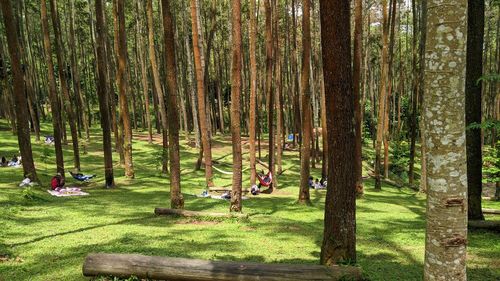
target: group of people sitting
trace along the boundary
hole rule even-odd
[[[21,166],[22,162],[21,160],[22,160],[21,156],[14,155],[10,161],[7,161],[6,157],[2,156],[0,164],[0,167],[17,167]]]
[[[327,181],[326,177],[322,177],[321,179],[316,178],[315,181],[311,175],[308,180],[308,184],[311,189],[326,189],[327,187]]]

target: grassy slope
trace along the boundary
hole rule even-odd
[[[160,146],[138,141],[134,142],[134,156],[137,178],[133,182],[123,179],[123,169],[116,169],[118,188],[111,190],[100,189],[103,183],[101,168],[103,163],[98,131],[94,130],[92,141],[87,147],[88,154],[82,156],[83,170],[99,174],[98,180],[86,186],[90,197],[58,198],[48,196],[44,187],[36,190],[37,200],[31,201],[23,199],[17,184],[22,178],[22,169],[0,168],[0,253],[22,259],[17,261],[0,262],[0,280],[85,280],[81,275],[81,265],[86,254],[92,252],[114,252],[224,260],[249,260],[261,262],[296,263],[317,264],[322,236],[324,192],[312,191],[313,207],[295,205],[300,165],[296,154],[286,152],[284,162],[285,174],[278,179],[283,189],[273,196],[263,195],[244,201],[244,211],[252,215],[248,221],[229,220],[219,221],[156,217],[151,213],[155,206],[169,206],[168,180],[159,176],[155,159]],[[425,225],[425,201],[423,197],[412,192],[384,186],[384,192],[372,193],[373,183],[367,180],[365,197],[357,201],[358,211],[357,216],[358,262],[371,280],[422,280]],[[500,245],[497,233],[471,232],[469,238],[469,280],[500,280]],[[188,194],[199,194],[204,188],[204,173],[191,171],[198,151],[182,143],[182,184],[187,209],[196,210],[227,211],[229,206],[227,201],[197,198]],[[34,152],[44,185],[48,186],[49,179],[55,167],[40,161],[43,151],[53,151],[51,147],[34,143]],[[16,139],[5,128],[6,123],[0,123],[0,156],[16,153]],[[217,139],[214,146],[215,159],[230,153],[230,142]],[[230,185],[230,176],[217,174],[215,180],[218,185]],[[65,146],[66,167],[72,167],[70,146]],[[487,207],[500,208],[500,204],[490,201]],[[244,183],[248,183],[248,171],[245,172]],[[230,163],[230,156],[220,161]],[[220,165],[225,170],[231,170],[230,166]],[[53,154],[46,162],[53,163]],[[69,186],[76,184],[69,178]],[[319,175],[317,168],[313,174]]]

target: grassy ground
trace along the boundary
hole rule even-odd
[[[83,186],[90,195],[86,197],[58,198],[49,196],[46,190],[54,170],[53,147],[34,142],[33,149],[44,187],[35,189],[36,200],[25,200],[17,184],[22,180],[22,169],[0,167],[0,255],[10,257],[0,261],[0,280],[85,280],[80,273],[85,255],[92,252],[138,253],[142,254],[220,260],[247,260],[261,262],[317,264],[322,237],[324,200],[325,192],[312,191],[313,206],[296,205],[300,165],[297,153],[286,152],[284,160],[285,173],[279,178],[280,189],[276,194],[253,197],[244,201],[244,212],[250,214],[249,220],[213,220],[154,217],[153,208],[159,206],[169,206],[168,179],[159,173],[157,156],[161,150],[158,144],[150,145],[143,141],[134,141],[134,158],[137,178],[133,180],[123,179],[123,169],[116,167],[118,189],[103,190],[102,151],[98,130],[94,128],[91,142],[86,145],[87,154],[81,156],[84,173],[98,173],[98,180]],[[422,280],[425,226],[425,198],[415,192],[384,186],[382,192],[373,192],[373,181],[365,181],[366,195],[357,201],[357,243],[358,261],[369,280]],[[469,233],[468,268],[469,280],[500,280],[500,246],[498,234],[478,231]],[[182,147],[182,186],[187,210],[227,211],[230,205],[225,201],[193,197],[204,189],[204,173],[192,171],[198,152],[184,141]],[[5,122],[0,121],[0,155],[11,155],[17,152],[16,138],[7,130]],[[230,154],[230,139],[215,138],[214,143],[214,157],[218,158]],[[230,185],[230,176],[216,173],[216,185]],[[65,146],[65,163],[68,168],[72,166],[72,154],[69,146]],[[500,208],[497,202],[487,202],[489,208]],[[249,171],[244,172],[244,182],[247,187]],[[231,165],[220,164],[220,168],[230,171]],[[68,186],[78,186],[75,182],[68,178]],[[230,155],[219,161],[230,163]],[[319,176],[320,170],[313,169],[314,176]],[[45,134],[50,134],[50,127],[44,127]]]

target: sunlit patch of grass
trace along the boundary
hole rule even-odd
[[[159,174],[154,159],[160,148],[159,143],[151,145],[144,140],[133,142],[136,179],[130,180],[124,178],[118,155],[114,154],[116,180],[118,188],[104,190],[102,145],[99,128],[92,128],[91,142],[85,145],[88,153],[82,156],[82,172],[98,174],[97,179],[91,183],[79,184],[68,178],[68,185],[81,185],[91,196],[62,198],[51,197],[46,191],[50,178],[55,172],[53,147],[33,142],[34,157],[44,186],[32,189],[38,200],[25,200],[17,184],[22,178],[22,169],[0,168],[0,253],[14,258],[0,264],[0,280],[85,280],[81,274],[81,266],[86,255],[92,252],[125,253],[220,260],[245,260],[263,262],[318,264],[322,239],[325,191],[311,191],[312,206],[297,205],[300,164],[297,152],[285,152],[283,160],[284,174],[279,177],[280,195],[260,195],[243,201],[243,211],[249,214],[249,220],[196,218],[156,217],[152,211],[157,206],[168,207],[170,203],[168,176]],[[357,243],[358,263],[370,280],[422,280],[425,225],[425,197],[412,191],[383,186],[383,192],[372,192],[374,182],[368,179],[365,183],[365,196],[357,201]],[[470,280],[498,280],[500,276],[500,245],[497,234],[479,231],[469,233],[468,272]],[[199,149],[190,147],[181,137],[182,189],[187,210],[226,212],[230,209],[228,201],[194,197],[205,189],[204,171],[193,171]],[[224,157],[218,161],[224,170],[231,170],[231,153],[230,138],[215,137],[214,159]],[[6,129],[0,132],[0,153],[9,155],[17,151],[16,137]],[[220,186],[231,185],[231,176],[215,173],[215,183]],[[65,163],[68,170],[72,167],[72,146],[65,146]],[[52,152],[45,164],[41,160],[42,152],[48,147]],[[499,203],[487,201],[484,205],[490,208],[500,208]],[[244,187],[249,187],[249,170],[243,176]],[[314,177],[320,177],[320,165],[311,171]],[[43,134],[50,134],[50,126],[43,124]],[[244,157],[244,168],[248,163],[248,153]]]

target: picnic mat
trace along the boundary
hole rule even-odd
[[[80,188],[72,187],[67,187],[69,188],[60,189],[59,191],[53,190],[47,190],[47,192],[54,196],[59,197],[76,196],[80,196],[89,195],[88,193],[81,191],[81,189]]]

